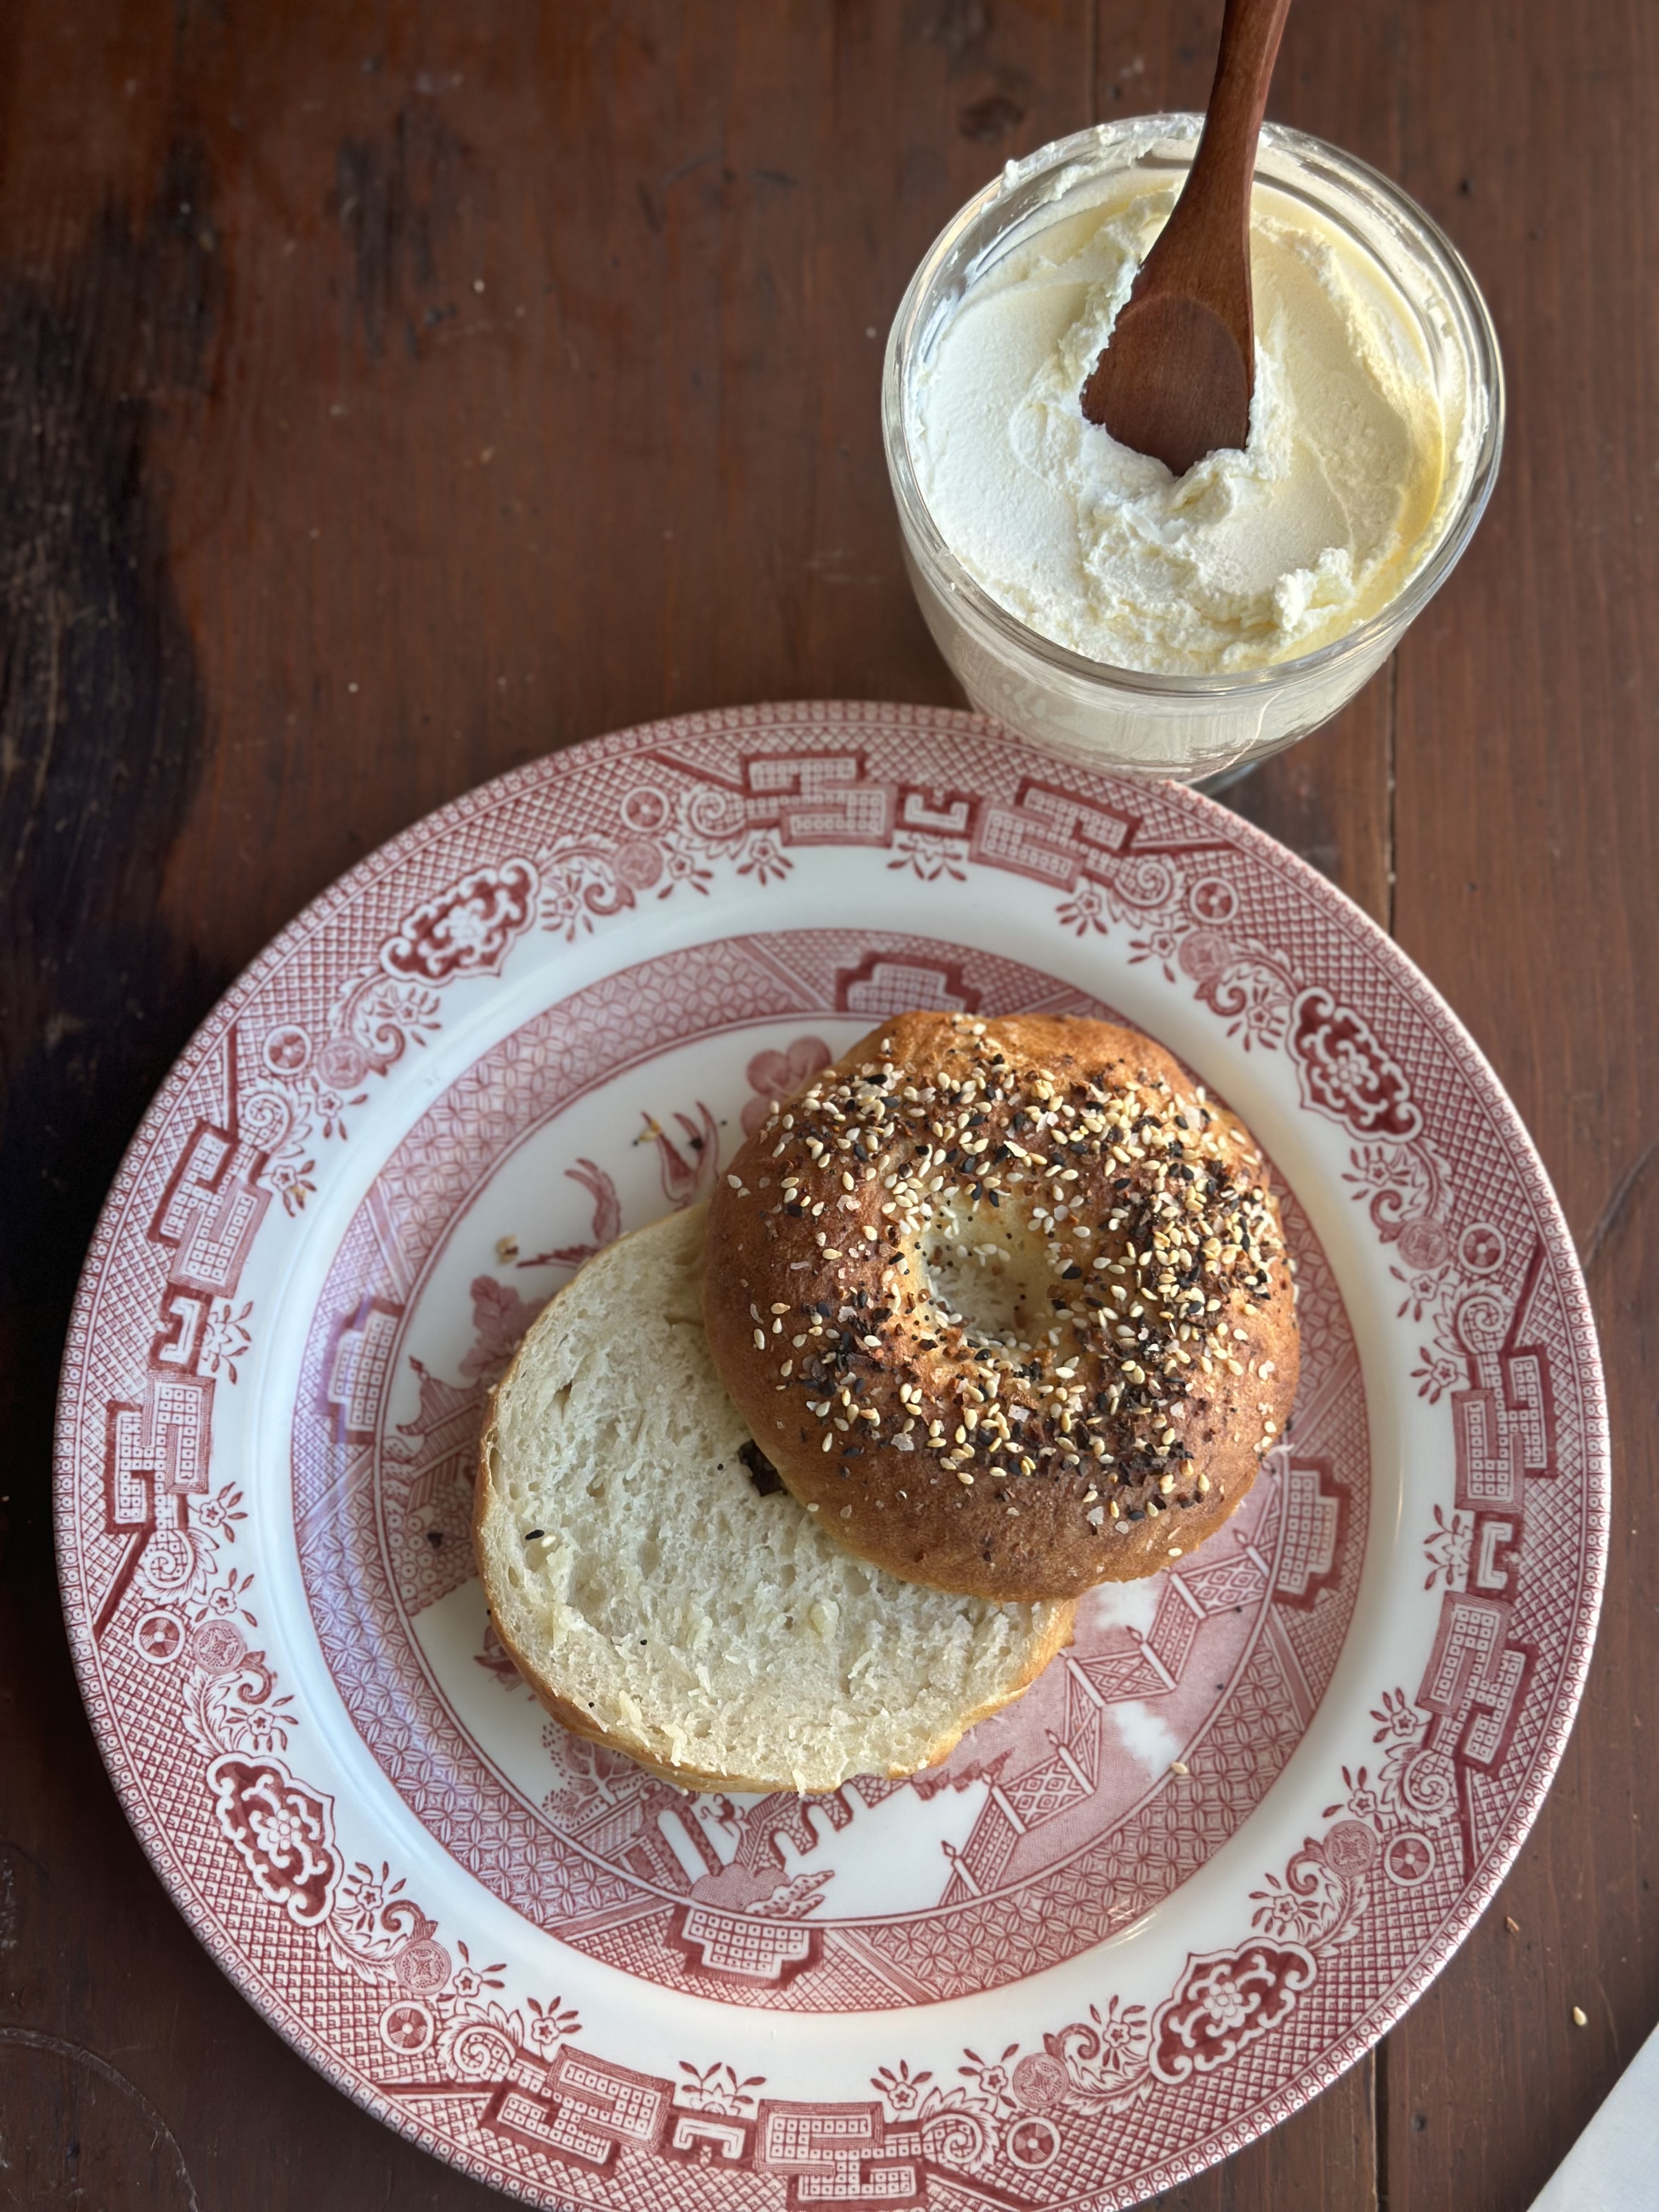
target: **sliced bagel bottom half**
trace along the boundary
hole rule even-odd
[[[902,1778],[945,1759],[966,1729],[1021,1693],[1071,1638],[1074,1606],[1068,1601],[1001,1603],[902,1581],[842,1548],[823,1516],[798,1504],[761,1456],[714,1368],[702,1325],[703,1208],[698,1206],[626,1237],[591,1259],[540,1315],[494,1395],[479,1450],[474,1543],[495,1630],[531,1687],[561,1723],[689,1788],[824,1792],[861,1772]]]

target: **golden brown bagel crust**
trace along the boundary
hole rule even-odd
[[[1196,1547],[1234,1512],[1290,1414],[1299,1370],[1293,1277],[1264,1160],[1237,1119],[1139,1032],[1085,1018],[1022,1015],[994,1021],[915,1012],[887,1022],[774,1113],[741,1149],[710,1204],[703,1297],[708,1337],[722,1382],[786,1484],[848,1548],[904,1578],[1005,1601],[1075,1595],[1100,1582],[1149,1575]]]

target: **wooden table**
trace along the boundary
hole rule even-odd
[[[550,748],[669,711],[792,696],[953,697],[905,586],[877,431],[879,343],[909,270],[945,217],[1003,160],[1097,118],[1202,100],[1219,0],[842,0],[250,5],[250,0],[15,0],[0,20],[0,1019],[8,1084],[0,1267],[4,1534],[0,1842],[0,2205],[161,2208],[483,2206],[486,2193],[405,2145],[324,2084],[233,1992],[173,1911],[128,1831],[83,1721],[58,1619],[48,1513],[49,1423],[64,1316],[99,1202],[150,1091],[215,996],[297,907],[375,844],[452,794]],[[1560,1779],[1505,1888],[1449,1970],[1373,2057],[1268,2139],[1163,2201],[1184,2207],[1525,2207],[1659,2014],[1659,1722],[1654,1378],[1659,1362],[1656,526],[1659,515],[1659,11],[1636,0],[1304,0],[1291,19],[1271,112],[1347,146],[1402,181],[1452,233],[1488,291],[1508,355],[1512,425],[1499,490],[1472,552],[1387,670],[1330,730],[1256,773],[1235,802],[1353,892],[1437,981],[1488,1052],[1536,1136],[1578,1239],[1605,1337],[1617,1441],[1616,1544],[1594,1677]]]

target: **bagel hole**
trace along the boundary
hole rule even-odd
[[[984,1211],[957,1206],[940,1207],[920,1243],[926,1292],[943,1323],[961,1325],[970,1340],[1027,1352],[1053,1327],[1050,1261],[1042,1238],[1008,1210]]]

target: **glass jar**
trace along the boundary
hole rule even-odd
[[[1260,211],[1294,220],[1298,206],[1342,236],[1395,296],[1419,334],[1447,428],[1447,473],[1433,546],[1391,601],[1347,634],[1301,656],[1226,675],[1160,675],[1108,665],[1051,641],[998,603],[958,561],[934,522],[921,489],[910,436],[914,380],[963,300],[988,273],[1051,224],[1129,198],[1138,178],[1148,190],[1178,184],[1190,165],[1202,118],[1173,113],[1105,124],[1053,143],[1012,164],[961,210],[924,257],[902,301],[886,345],[883,392],[884,440],[911,580],[931,633],[975,707],[1048,751],[1123,771],[1193,781],[1248,765],[1305,735],[1334,715],[1381,665],[1462,555],[1487,502],[1498,466],[1504,422],[1504,374],[1490,313],[1462,257],[1431,219],[1395,185],[1364,163],[1309,136],[1269,124],[1261,135],[1255,187]]]

